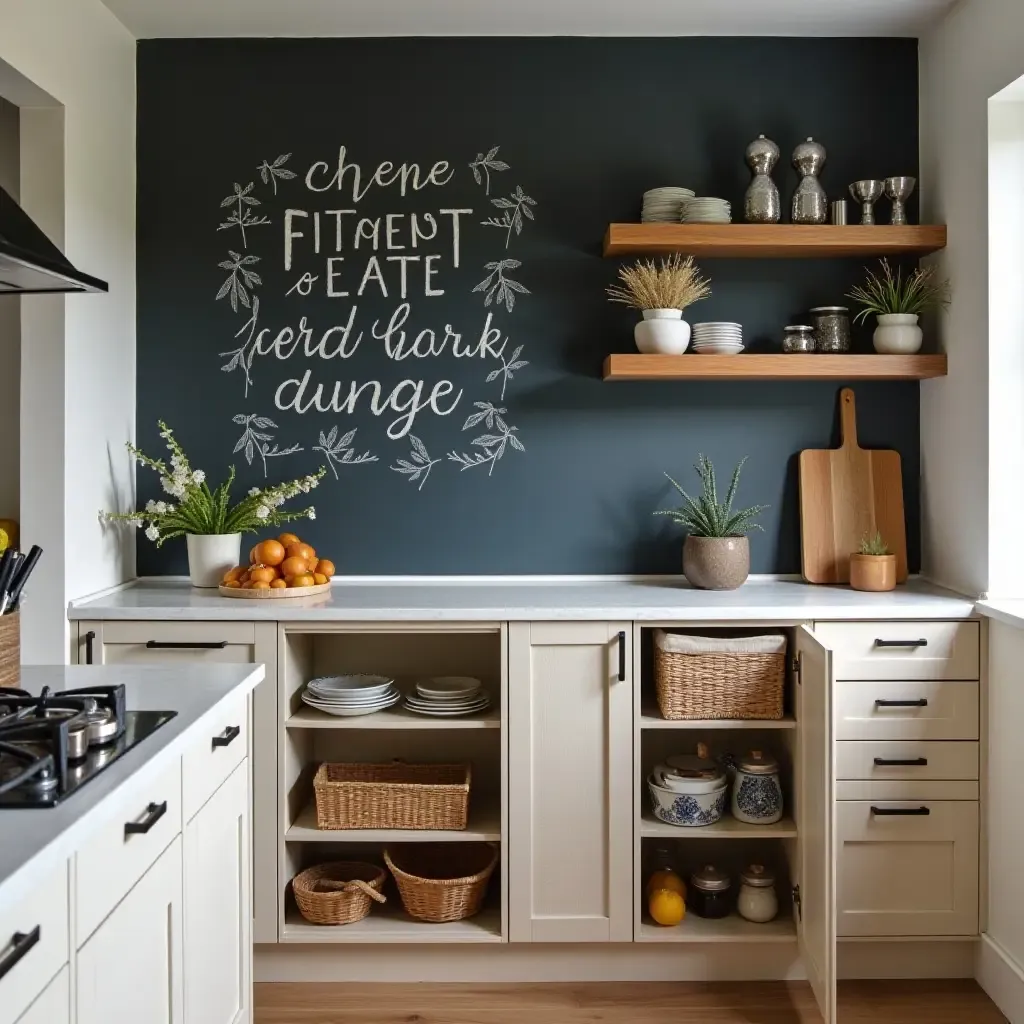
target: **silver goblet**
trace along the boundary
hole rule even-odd
[[[886,178],[884,182],[885,196],[892,201],[892,208],[891,225],[904,225],[908,224],[905,204],[913,192],[916,185],[916,178],[908,176],[898,176]]]
[[[855,182],[848,187],[854,199],[862,204],[862,214],[860,224],[865,225],[872,225],[876,223],[874,213],[874,204],[883,194],[884,184],[882,180],[864,179]]]

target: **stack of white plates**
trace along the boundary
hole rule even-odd
[[[743,350],[742,327],[739,323],[727,322],[694,323],[692,330],[694,352],[701,354],[737,354]]]
[[[695,193],[691,190],[685,188],[668,186],[653,189],[644,193],[641,222],[665,222],[678,223],[680,219],[683,201],[694,198]]]
[[[304,703],[329,714],[342,717],[368,715],[392,706],[398,702],[401,695],[392,678],[378,675],[346,675],[316,678],[310,681],[301,696]]]
[[[489,707],[490,701],[479,679],[453,676],[425,679],[416,683],[415,690],[406,697],[404,707],[413,712],[434,717],[453,717],[467,715],[482,711]]]
[[[681,223],[731,223],[731,204],[723,199],[711,197],[697,197],[684,200],[680,214]]]

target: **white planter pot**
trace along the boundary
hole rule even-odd
[[[922,346],[923,332],[918,325],[919,316],[915,314],[887,314],[877,316],[878,325],[873,336],[873,342],[876,352],[886,354],[912,354],[918,352]]]
[[[218,535],[187,535],[187,543],[190,577],[192,587],[217,587],[226,572],[239,564],[241,539],[241,533]]]
[[[690,342],[691,330],[689,323],[682,319],[682,311],[677,309],[651,309],[642,311],[643,320],[636,324],[634,331],[635,342],[639,351],[646,354],[682,355],[686,350]]]

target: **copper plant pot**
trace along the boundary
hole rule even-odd
[[[750,568],[749,545],[747,536],[738,536],[718,538],[688,535],[684,543],[683,552],[683,572],[687,579],[694,587],[710,590],[731,590],[739,588],[748,577]]]
[[[894,591],[896,584],[896,556],[892,554],[882,555],[871,555],[856,553],[850,555],[849,575],[851,588],[858,591],[875,592]]]

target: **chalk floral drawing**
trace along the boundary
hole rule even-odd
[[[278,429],[278,425],[270,418],[256,414],[237,414],[231,419],[234,423],[245,428],[234,448],[232,454],[243,453],[248,464],[252,465],[254,458],[258,455],[262,462],[265,478],[267,474],[267,459],[275,457],[285,456],[303,451],[302,447],[296,444],[282,450],[277,443],[271,445],[274,436],[265,432],[269,428]]]
[[[295,178],[297,174],[284,166],[293,154],[287,153],[278,156],[273,162],[264,161],[257,167],[263,184],[272,184],[274,195],[277,195],[277,184],[279,180],[289,180]]]
[[[239,183],[235,181],[232,194],[226,197],[220,204],[221,208],[235,207],[228,216],[227,220],[219,225],[218,231],[229,229],[237,227],[241,233],[243,248],[247,248],[246,228],[266,225],[271,223],[270,218],[264,215],[253,214],[252,207],[261,205],[259,200],[250,194],[254,186],[254,182],[250,182],[243,188]]]
[[[478,447],[480,451],[461,453],[453,451],[448,454],[449,460],[459,463],[462,471],[484,465],[489,465],[488,476],[492,474],[496,464],[505,454],[508,446],[517,451],[523,452],[526,448],[516,434],[518,427],[509,426],[503,417],[507,413],[507,409],[487,402],[474,402],[477,412],[470,414],[463,426],[464,431],[483,423],[488,430],[496,430],[498,433],[486,433],[474,438],[471,444]]]
[[[354,428],[338,438],[338,426],[334,425],[328,433],[321,431],[319,435],[319,445],[315,445],[312,450],[323,452],[334,475],[338,479],[337,465],[355,465],[379,461],[378,457],[367,451],[358,456],[352,446],[358,428]]]
[[[492,216],[481,222],[484,226],[506,229],[506,250],[509,246],[513,230],[518,236],[523,229],[524,217],[531,220],[535,219],[532,207],[537,205],[536,201],[525,193],[521,186],[517,185],[513,194],[510,198],[500,197],[492,198],[490,203],[504,212],[499,216]]]
[[[513,378],[514,372],[528,365],[528,361],[519,359],[524,346],[520,344],[507,360],[500,355],[502,366],[490,372],[486,378],[486,383],[491,383],[500,376],[502,380],[502,385],[500,399],[504,401],[507,385]]]
[[[259,274],[251,269],[261,258],[250,254],[244,255],[229,249],[229,259],[218,263],[219,267],[230,272],[216,295],[218,301],[229,295],[232,310],[238,312],[239,303],[247,309],[251,306],[249,290],[263,284]]]
[[[229,357],[228,362],[220,367],[223,372],[231,372],[239,368],[243,370],[245,378],[245,398],[252,383],[251,372],[252,365],[256,354],[257,323],[260,303],[258,296],[252,296],[251,316],[235,335],[237,339],[248,332],[247,336],[240,347],[236,349],[218,353],[222,357]]]
[[[472,172],[475,181],[479,185],[486,182],[485,195],[489,195],[491,182],[490,177],[490,171],[502,172],[509,169],[509,165],[504,160],[496,159],[500,146],[494,146],[486,154],[478,153],[475,160],[470,162],[469,166]]]
[[[498,305],[504,304],[507,311],[511,312],[515,306],[515,293],[530,294],[530,290],[520,283],[506,276],[504,271],[517,269],[522,265],[520,260],[513,259],[505,259],[486,263],[484,268],[490,271],[489,275],[472,289],[473,292],[485,292],[484,306],[488,307],[494,302]]]
[[[420,482],[417,490],[421,491],[428,478],[433,465],[443,461],[442,459],[431,459],[428,451],[419,437],[409,434],[411,449],[409,460],[399,459],[390,468],[394,471],[407,476],[410,482]]]

